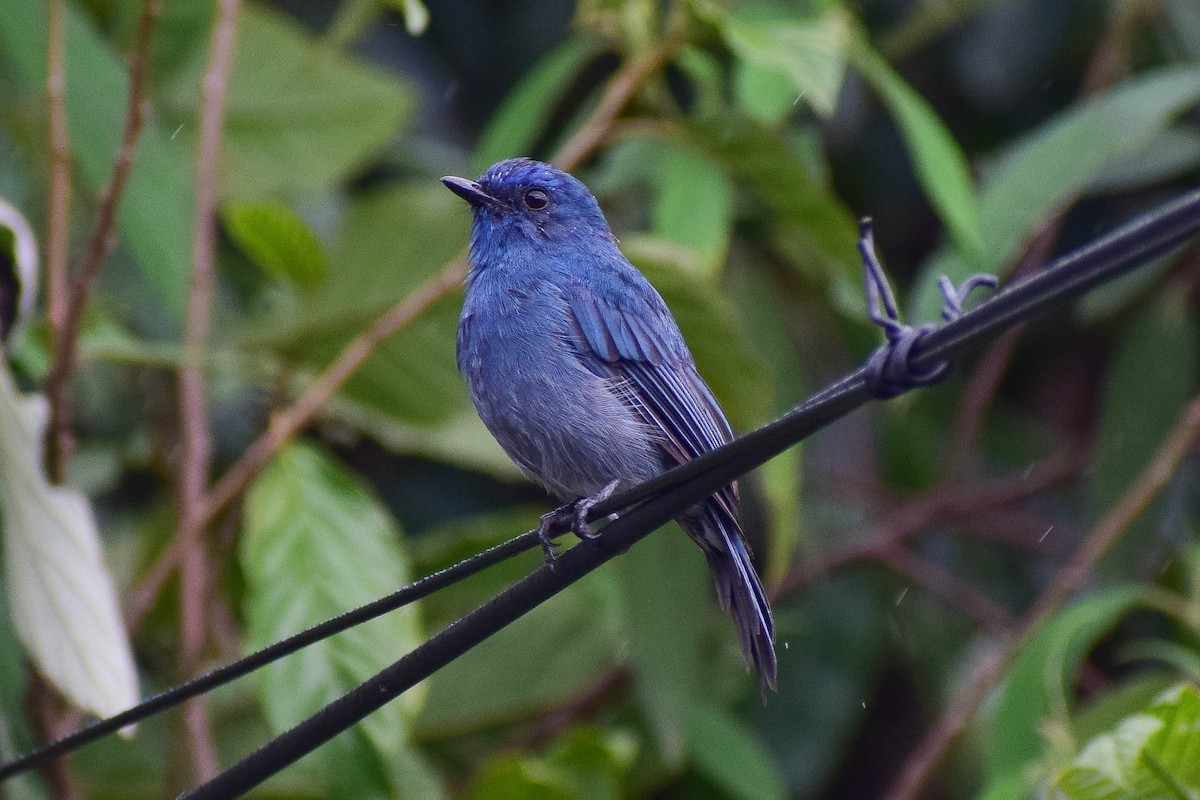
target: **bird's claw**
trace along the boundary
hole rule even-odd
[[[615,479],[593,495],[576,500],[542,516],[537,535],[545,557],[546,564],[553,567],[557,556],[556,532],[568,524],[570,529],[581,541],[594,541],[601,534],[592,530],[588,521],[588,516],[594,507],[611,497],[619,484],[619,479]]]
[[[553,567],[557,555],[556,550],[557,544],[554,539],[556,532],[562,525],[572,519],[571,515],[573,504],[568,504],[546,514],[542,515],[537,534],[547,565]]]
[[[592,508],[610,498],[619,484],[619,479],[614,479],[594,494],[576,501],[574,505],[574,516],[572,530],[579,539],[586,541],[592,541],[598,537],[599,533],[592,530],[587,518]]]

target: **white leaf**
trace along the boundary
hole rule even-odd
[[[135,671],[129,642],[119,612],[114,582],[103,560],[96,523],[87,499],[76,490],[50,484],[43,470],[42,441],[48,415],[43,397],[19,395],[6,365],[0,363],[0,498],[3,504],[4,549],[6,578],[16,630],[40,672],[73,703],[100,716],[110,716],[135,704],[138,698]]]

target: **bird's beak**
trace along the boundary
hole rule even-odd
[[[503,203],[485,192],[477,182],[455,176],[446,176],[440,179],[446,187],[469,203],[473,207],[502,207]]]

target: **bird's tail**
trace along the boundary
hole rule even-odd
[[[744,659],[748,668],[754,667],[763,688],[777,689],[777,664],[774,646],[775,635],[772,613],[762,585],[754,567],[739,522],[717,504],[711,501],[680,520],[681,526],[702,547],[715,582],[718,599],[722,608],[730,612],[738,630]]]

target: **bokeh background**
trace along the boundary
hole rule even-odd
[[[78,324],[78,363],[55,379],[62,325],[51,320],[44,288],[10,344],[9,370],[26,398],[65,385],[70,420],[51,423],[49,448],[93,509],[143,696],[367,601],[533,527],[554,501],[519,475],[476,420],[453,360],[469,209],[436,181],[445,173],[473,177],[502,157],[555,158],[594,189],[626,253],[664,294],[736,430],[762,425],[864,361],[881,337],[865,317],[856,220],[873,216],[878,247],[910,320],[935,321],[941,301],[934,279],[986,271],[1011,281],[1198,184],[1200,165],[1200,5],[1194,0],[583,0],[382,0],[159,3],[152,30],[141,26],[141,0],[3,0],[0,4],[0,197],[25,216],[47,266],[57,243],[79,275],[123,134],[131,74],[144,78],[146,116],[104,261]],[[946,384],[854,413],[745,479],[747,527],[777,613],[780,689],[763,699],[742,666],[731,621],[717,608],[700,551],[670,525],[252,793],[259,798],[859,798],[1188,797],[1200,792],[1200,546],[1200,459],[1175,424],[1200,390],[1199,257],[1193,244],[1001,338],[959,365]],[[172,798],[311,713],[540,564],[534,551],[291,658],[0,789],[7,797]],[[58,591],[52,530],[43,554],[18,563],[20,505],[41,427],[22,440],[3,429],[7,614],[0,628],[0,746],[8,756],[95,713],[119,710],[101,676],[61,669],[28,631],[63,631],[63,648],[124,650],[88,627],[85,594]],[[212,334],[184,347],[200,184],[216,181]],[[227,75],[218,171],[197,175],[211,39],[223,18],[236,25],[236,52]],[[296,400],[388,313],[391,323],[364,363],[311,409]],[[46,41],[62,25],[67,145],[55,151]],[[1078,576],[1061,572],[1113,509],[1130,509],[1114,543]],[[1152,491],[1136,481],[1165,442],[1181,449]],[[21,578],[30,563],[51,565],[33,614]],[[239,477],[221,499],[180,489],[198,476],[203,491],[229,473]],[[253,444],[281,418],[298,429],[287,441]],[[0,241],[15,272],[30,265],[9,232]],[[212,460],[180,443],[197,423]],[[69,191],[51,188],[55,162],[72,176]],[[66,196],[68,233],[49,225]]]

